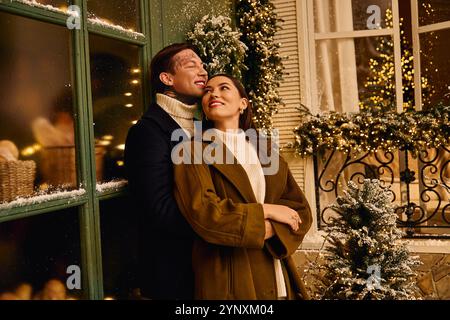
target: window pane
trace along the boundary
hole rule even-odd
[[[450,102],[450,67],[449,60],[450,44],[448,40],[450,37],[450,29],[422,34],[420,35],[421,53],[421,66],[423,107],[426,108],[432,107],[440,102],[444,102],[448,106]]]
[[[314,0],[315,33],[350,31],[357,30],[377,29],[384,28],[392,28],[392,19],[391,0]]]
[[[49,186],[71,188],[76,186],[75,148],[73,112],[73,88],[71,80],[71,40],[70,31],[66,28],[0,12],[0,98],[0,160],[10,160],[0,162],[0,202],[12,200],[15,195],[27,195],[33,192],[33,177],[35,176],[35,186],[42,190],[47,190]],[[16,159],[33,161],[25,163]],[[32,168],[37,165],[35,175]]]
[[[34,6],[41,7],[52,10],[57,10],[57,11],[61,10],[65,12],[66,12],[68,7],[70,4],[70,0],[35,0],[34,4],[32,0],[30,5]],[[18,2],[24,2],[28,4],[31,2],[29,1],[23,1],[19,0]]]
[[[425,0],[427,1],[420,0],[418,6],[419,4],[419,19],[420,25],[427,25],[446,21],[450,21],[450,8],[448,0]]]
[[[133,207],[128,198],[123,197],[100,202],[101,218],[101,228],[103,277],[105,296],[115,299],[133,299],[138,298],[139,294],[138,287],[137,268],[138,230],[137,216],[133,215],[137,210],[129,210]]]
[[[118,26],[131,31],[141,31],[139,20],[140,15],[139,0],[113,0],[109,1],[99,0],[88,0],[88,18],[94,19],[111,25]]]
[[[394,63],[392,41],[390,37],[372,37],[368,38],[324,40],[316,41],[317,94],[320,111],[359,112],[359,102],[366,108],[381,108],[386,109],[395,108],[395,84]]]
[[[97,181],[107,181],[124,176],[123,155],[126,136],[129,128],[141,115],[143,108],[142,83],[142,75],[139,57],[139,47],[99,36],[91,35],[90,40],[91,77],[94,114],[94,129],[96,141]]]
[[[0,223],[0,295],[7,299],[17,298],[20,293],[20,300],[38,299],[51,300],[78,299],[82,297],[83,289],[67,289],[66,282],[70,275],[66,271],[69,266],[77,266],[81,268],[81,262],[78,212],[77,208],[65,209],[67,210],[32,217],[9,222]],[[21,284],[21,288],[16,291]]]

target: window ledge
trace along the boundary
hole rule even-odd
[[[414,253],[439,253],[450,254],[450,239],[405,239],[401,241],[406,243],[409,250]],[[320,250],[323,246],[323,238],[326,233],[322,231],[318,231],[313,233],[306,235],[304,240],[298,250],[311,250],[315,251]]]

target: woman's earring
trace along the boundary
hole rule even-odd
[[[243,108],[240,109],[240,114],[243,114],[245,109]]]

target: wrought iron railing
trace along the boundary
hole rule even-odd
[[[361,184],[365,178],[379,179],[384,187],[388,188],[392,192],[398,218],[398,226],[406,231],[406,237],[415,238],[450,238],[450,150],[445,147],[438,149],[430,149],[421,153],[414,159],[408,150],[394,151],[378,151],[374,153],[348,152],[350,153],[339,152],[335,150],[325,150],[314,153],[314,169],[316,189],[316,203],[319,227],[324,227],[333,211],[327,208],[346,187],[349,180]]]

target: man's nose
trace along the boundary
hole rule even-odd
[[[199,74],[199,75],[203,76],[207,76],[208,74],[203,65],[200,67]]]

